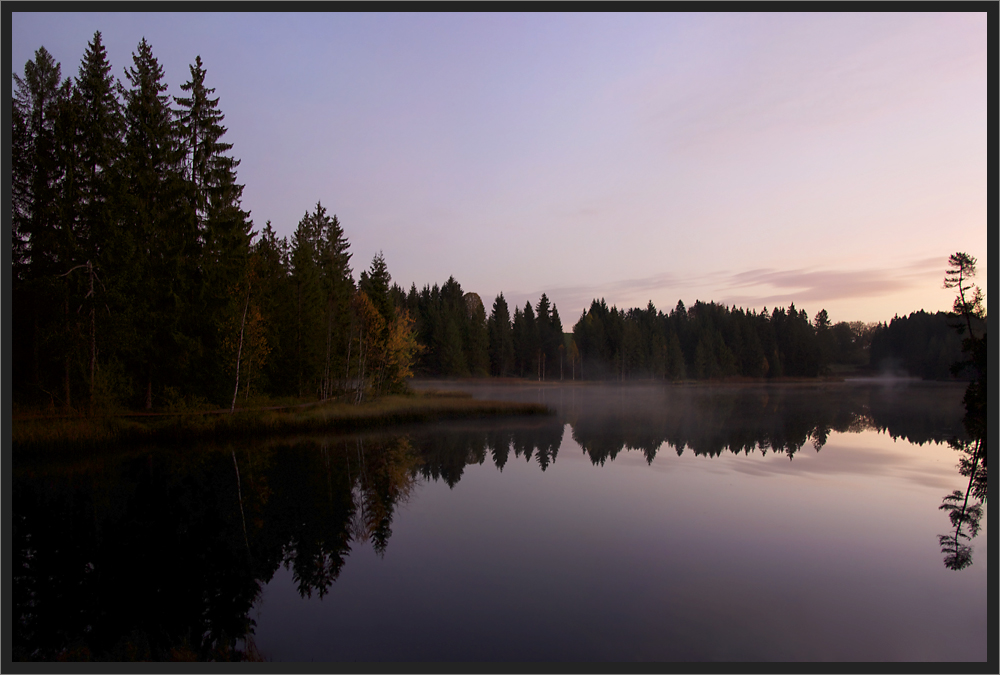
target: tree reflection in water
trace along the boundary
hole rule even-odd
[[[514,455],[547,471],[557,459],[566,424],[593,464],[602,466],[623,451],[639,450],[649,463],[664,446],[706,457],[732,453],[775,452],[794,457],[808,442],[819,451],[832,431],[880,430],[916,443],[953,441],[963,452],[962,472],[971,478],[965,495],[956,491],[944,500],[955,531],[940,538],[948,566],[958,569],[971,563],[970,539],[977,533],[982,512],[979,500],[985,499],[985,472],[978,446],[958,437],[946,404],[896,406],[879,393],[853,393],[819,404],[796,390],[707,390],[681,396],[654,412],[640,405],[566,410],[550,418],[457,423],[398,432],[221,446],[135,448],[76,462],[38,462],[15,458],[13,477],[13,660],[254,659],[252,605],[280,567],[290,569],[301,597],[324,597],[338,578],[352,549],[368,544],[382,557],[390,542],[394,512],[412,495],[419,481],[441,480],[453,488],[468,465],[491,462],[502,472]]]
[[[338,577],[352,546],[370,542],[379,555],[386,551],[394,508],[408,497],[418,474],[419,459],[405,436],[377,436],[242,447],[152,448],[75,463],[36,464],[15,468],[13,479],[14,529],[14,601],[13,660],[242,660],[255,657],[250,610],[261,589],[282,565],[290,569],[302,597],[323,596]],[[234,472],[234,458],[238,459],[239,485]]]
[[[956,440],[951,442],[951,446],[963,453],[959,463],[960,474],[969,477],[969,482],[964,495],[959,489],[944,497],[940,509],[948,513],[954,531],[946,535],[938,535],[945,566],[953,570],[960,570],[972,565],[972,547],[965,543],[978,535],[987,491],[986,469],[983,463],[985,447],[979,439],[974,443]],[[970,505],[970,497],[977,500]]]

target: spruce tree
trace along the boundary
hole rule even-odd
[[[82,195],[79,131],[83,105],[68,78],[61,87],[54,135],[58,169],[57,230],[55,257],[60,273],[56,274],[62,306],[62,325],[58,335],[57,346],[63,366],[63,389],[66,407],[70,407],[75,397],[72,392],[84,366],[83,347],[84,338],[80,315],[86,292],[86,269],[93,267],[84,263],[85,256],[81,228]],[[89,383],[93,383],[93,362],[91,361]]]
[[[60,228],[60,171],[56,132],[57,121],[65,92],[61,87],[61,67],[42,46],[35,53],[34,59],[25,64],[23,78],[14,74],[14,120],[12,182],[13,230],[15,234],[15,249],[21,257],[16,267],[17,298],[29,311],[24,329],[15,340],[18,350],[14,355],[16,363],[22,354],[30,364],[27,375],[33,395],[47,395],[54,405],[56,388],[64,378],[60,339],[67,311],[58,275],[66,272],[64,260],[59,260]]]
[[[368,270],[361,272],[358,288],[368,295],[369,299],[383,318],[387,326],[394,319],[394,305],[389,296],[391,277],[388,272],[381,250],[373,259]]]
[[[289,342],[287,333],[292,317],[287,299],[289,292],[287,262],[287,238],[278,238],[268,220],[253,247],[253,254],[257,260],[257,295],[263,320],[266,341],[271,351],[261,374],[260,387],[269,389],[273,393],[288,394],[294,389],[289,374],[291,370],[286,360],[288,356],[287,346]]]
[[[199,309],[194,315],[202,320],[192,322],[189,331],[205,337],[203,366],[198,371],[214,373],[209,380],[227,382],[218,369],[217,351],[226,340],[231,340],[232,316],[242,309],[243,304],[232,291],[247,279],[253,224],[241,205],[243,186],[237,183],[236,169],[240,162],[227,154],[233,146],[221,140],[228,130],[221,124],[225,117],[219,109],[219,97],[211,98],[216,89],[205,87],[206,72],[199,55],[190,67],[190,79],[180,86],[189,96],[173,98],[178,107],[174,112],[175,130],[189,209],[187,220],[200,254],[200,264],[192,278],[193,290]]]
[[[558,311],[557,306],[553,303],[549,324],[549,339],[547,348],[549,356],[550,372],[555,373],[556,364],[560,362],[561,358],[560,348],[564,346],[564,336],[562,323]]]
[[[463,328],[467,322],[467,311],[461,286],[452,276],[440,288],[440,318],[438,328],[437,343],[440,347],[440,365],[442,374],[458,376],[465,376],[469,374],[469,366],[466,356],[465,332]]]
[[[190,95],[186,97],[173,97],[179,107],[175,112],[177,123],[177,133],[184,157],[185,177],[189,184],[190,196],[201,235],[206,237],[210,211],[229,204],[240,196],[233,188],[235,181],[235,171],[240,162],[226,155],[232,148],[232,144],[220,142],[227,130],[222,124],[224,116],[219,109],[219,97],[211,98],[216,89],[204,86],[206,73],[199,54],[194,64],[189,66],[191,79],[179,87]],[[236,186],[240,194],[243,186]]]
[[[513,349],[511,321],[508,306],[502,292],[496,298],[488,322],[489,352],[492,375],[506,377],[513,364]]]
[[[463,297],[463,303],[466,309],[465,316],[463,341],[465,348],[465,357],[471,375],[481,377],[489,376],[489,338],[487,330],[487,324],[484,306],[479,295],[473,292],[466,292]]]
[[[11,171],[12,180],[11,203],[12,262],[12,316],[17,317],[11,328],[12,347],[11,380],[15,399],[27,401],[31,379],[31,357],[34,343],[30,318],[32,304],[27,291],[26,283],[28,278],[29,246],[30,184],[31,163],[30,158],[30,138],[28,130],[28,116],[16,97],[12,100]]]
[[[558,342],[553,345],[550,311],[550,303],[547,297],[543,292],[535,308],[536,352],[535,356],[537,375],[538,379],[546,379],[546,372],[548,364],[556,363],[553,357],[557,356]]]
[[[78,118],[77,152],[79,156],[80,226],[81,259],[85,259],[90,342],[89,357],[91,396],[94,395],[98,350],[111,355],[117,348],[117,338],[122,332],[121,300],[123,289],[132,280],[120,274],[123,261],[132,248],[127,239],[129,229],[119,226],[122,215],[120,169],[123,150],[124,119],[121,102],[118,97],[119,85],[112,74],[100,33],[96,31],[80,64],[74,93]]]
[[[513,330],[513,337],[515,356],[520,377],[539,378],[538,360],[539,342],[535,315],[530,302],[526,302],[525,306],[519,317],[516,314]]]
[[[328,217],[325,209],[318,201],[312,218],[319,233],[317,252],[319,268],[325,297],[325,352],[322,396],[326,398],[333,394],[334,381],[339,379],[341,361],[345,358],[350,326],[350,300],[354,290],[354,285],[350,263],[349,243],[336,215]]]
[[[79,142],[80,159],[83,169],[81,181],[85,202],[83,220],[86,233],[91,242],[88,247],[96,259],[101,255],[103,246],[114,239],[114,232],[117,228],[115,199],[118,186],[116,170],[123,151],[124,118],[121,102],[118,97],[118,84],[112,74],[100,32],[96,32],[80,64],[75,90],[79,97],[81,112]]]
[[[146,408],[153,407],[153,384],[183,384],[189,371],[189,354],[196,346],[190,344],[181,330],[185,315],[190,316],[187,292],[197,260],[197,241],[187,207],[180,170],[181,158],[174,134],[172,114],[167,102],[164,74],[147,41],[143,38],[133,56],[133,66],[124,72],[131,87],[124,91],[127,128],[123,169],[128,190],[126,198],[135,245],[134,255],[121,264],[130,266],[123,272],[133,280],[129,309],[135,320],[135,342],[132,347],[135,379],[144,384]]]
[[[289,299],[293,310],[292,324],[291,359],[295,379],[296,393],[300,397],[321,389],[321,347],[324,343],[323,300],[320,273],[316,263],[315,238],[311,222],[307,214],[299,224],[292,238],[290,282],[291,295]]]
[[[12,267],[13,281],[15,285],[26,279],[29,240],[28,242],[29,225],[28,220],[31,210],[30,173],[32,168],[30,154],[31,149],[28,125],[28,114],[16,98],[12,98],[11,168],[12,180],[11,207],[12,235]]]
[[[60,87],[62,80],[60,66],[42,46],[36,51],[34,60],[25,64],[23,78],[14,73],[14,104],[24,120],[21,151],[27,156],[18,165],[28,175],[16,176],[14,182],[18,187],[23,211],[19,214],[20,234],[26,242],[28,276],[36,280],[49,277],[57,271],[54,258],[58,226],[58,205],[59,171],[55,132],[57,118],[63,93]]]

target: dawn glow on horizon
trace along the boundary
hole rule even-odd
[[[501,291],[512,306],[536,301],[543,291],[558,307],[567,331],[596,297],[623,308],[653,304],[663,311],[699,300],[760,310],[794,303],[811,317],[824,308],[835,321],[883,321],[915,311],[950,310],[955,292],[941,288],[949,254],[963,250],[979,259],[978,285],[987,286],[988,112],[986,13],[730,14],[466,14],[14,13],[11,70],[18,75],[43,45],[61,65],[63,76],[75,76],[88,43],[99,30],[118,80],[143,36],[164,70],[170,96],[177,96],[199,54],[223,113],[247,208],[258,232],[269,220],[279,236],[291,236],[299,219],[319,201],[339,218],[349,241],[355,278],[381,250],[394,281],[406,290],[455,278],[489,307]]]

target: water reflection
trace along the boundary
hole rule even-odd
[[[664,443],[680,455],[688,448],[696,455],[717,456],[727,451],[740,454],[777,452],[792,457],[808,444],[817,451],[822,448],[831,432],[855,432],[873,430],[920,445],[929,442],[942,443],[966,435],[961,424],[961,408],[956,389],[916,387],[901,391],[889,387],[766,387],[692,388],[687,390],[623,389],[619,406],[601,406],[600,399],[584,389],[559,409],[562,416],[573,428],[573,437],[597,465],[613,459],[622,449],[640,450],[650,463]]]
[[[257,659],[250,611],[261,590],[282,566],[290,570],[300,597],[324,597],[338,579],[350,554],[364,545],[384,556],[390,543],[394,515],[422,481],[441,481],[454,488],[468,465],[490,462],[501,471],[517,459],[546,471],[558,459],[565,423],[593,465],[603,465],[624,451],[638,450],[649,462],[666,449],[712,458],[724,453],[783,453],[791,459],[807,445],[819,451],[832,431],[880,430],[916,443],[952,441],[965,450],[969,490],[948,495],[944,504],[955,530],[939,539],[949,568],[971,565],[970,539],[976,535],[983,510],[968,497],[977,499],[978,453],[963,437],[948,399],[910,395],[903,400],[872,390],[833,393],[750,389],[702,390],[666,400],[659,394],[622,392],[612,406],[579,391],[551,418],[459,423],[356,436],[303,438],[281,442],[134,449],[74,463],[18,463],[13,473],[13,660]]]
[[[954,440],[949,444],[963,454],[959,463],[960,475],[970,477],[965,493],[957,489],[944,497],[940,509],[947,512],[954,530],[948,534],[938,536],[945,566],[953,570],[960,570],[972,565],[972,547],[966,543],[978,535],[987,493],[987,478],[985,462],[985,447],[980,440],[974,442]]]

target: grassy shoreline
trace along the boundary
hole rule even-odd
[[[15,451],[45,449],[94,448],[114,444],[156,441],[229,440],[233,438],[351,431],[445,420],[503,416],[544,415],[553,413],[547,406],[533,403],[479,400],[458,392],[422,392],[409,395],[387,396],[375,401],[358,404],[336,401],[276,408],[237,409],[234,413],[218,410],[182,413],[131,413],[85,417],[51,417],[20,415],[12,419],[12,441]]]

